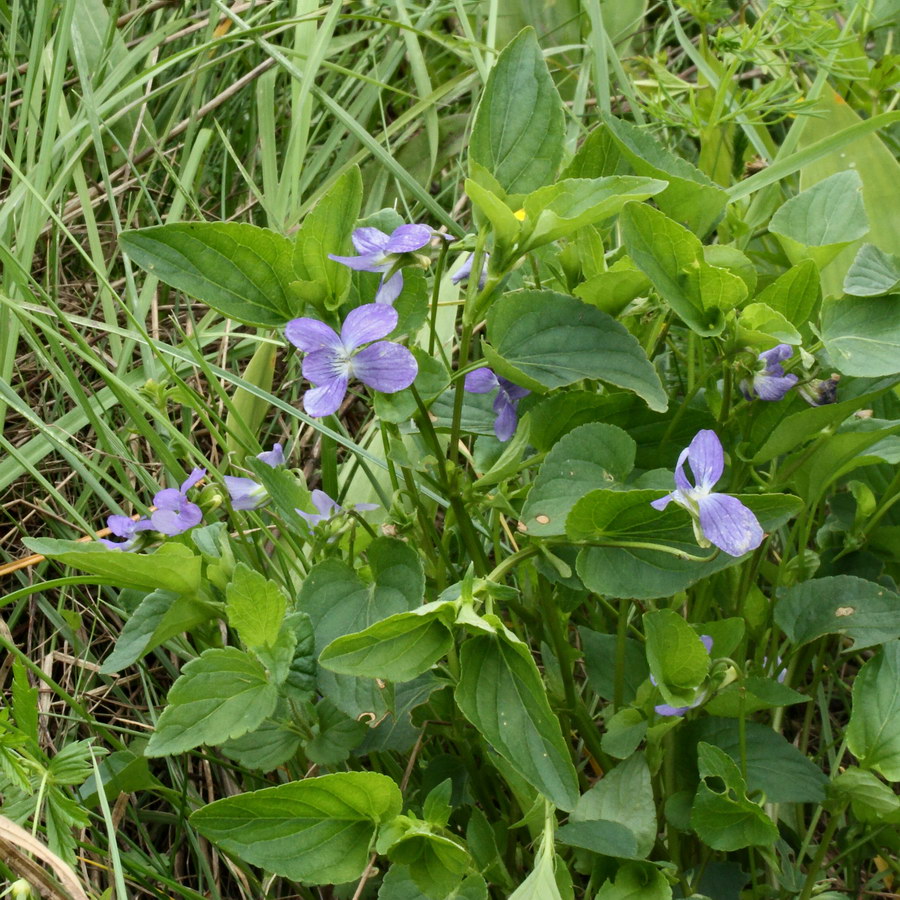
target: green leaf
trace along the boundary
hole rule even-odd
[[[464,846],[454,839],[445,835],[431,832],[425,823],[413,822],[413,827],[388,849],[387,854],[392,862],[408,866],[412,878],[424,895],[442,900],[452,895],[470,866],[471,860]]]
[[[552,831],[545,827],[544,836],[536,858],[534,868],[531,873],[509,897],[509,900],[563,900],[555,876],[555,858]]]
[[[665,609],[643,614],[646,637],[646,653],[650,670],[667,702],[676,705],[693,702],[697,688],[703,683],[709,673],[710,656],[695,630],[674,610]]]
[[[604,699],[610,700],[614,699],[615,667],[617,644],[616,636],[596,632],[581,626],[579,631],[584,652],[584,664],[589,685]],[[624,663],[623,702],[631,703],[639,687],[650,675],[643,644],[630,638],[626,638],[624,646]]]
[[[896,255],[883,252],[873,244],[866,243],[861,246],[845,277],[843,287],[844,293],[858,297],[881,296],[895,291],[900,285],[900,259]]]
[[[853,651],[890,641],[900,636],[900,595],[880,584],[848,575],[840,575],[813,579],[779,591],[779,599],[775,609],[775,621],[794,645],[802,645],[826,634],[839,634],[854,638]]]
[[[476,110],[469,146],[469,159],[489,170],[507,193],[528,193],[553,180],[563,155],[564,120],[562,103],[544,60],[534,30],[530,27],[524,29],[504,48],[491,71],[484,92]]]
[[[900,294],[876,299],[843,299],[826,301],[823,305],[821,331],[825,347],[835,365],[843,374],[873,377],[900,373]]]
[[[851,766],[834,778],[830,786],[831,790],[850,799],[854,815],[861,821],[876,824],[893,823],[900,822],[900,799],[892,789],[871,772]]]
[[[626,159],[637,174],[661,179],[669,183],[668,188],[656,198],[657,205],[669,215],[683,222],[694,233],[703,236],[711,229],[723,212],[728,198],[726,192],[685,159],[671,153],[657,143],[647,131],[626,121],[604,114],[602,118]]]
[[[408,867],[393,863],[386,874],[379,889],[378,900],[422,900],[424,894],[414,879]],[[439,900],[488,900],[487,886],[482,875],[475,874],[467,877],[448,895]]]
[[[900,641],[894,640],[885,644],[881,651],[862,666],[855,678],[852,691],[853,706],[847,732],[848,748],[858,758],[861,767],[875,770],[892,782],[900,782]]]
[[[293,655],[285,681],[281,688],[285,695],[298,704],[312,699],[316,686],[316,661],[314,632],[310,617],[304,612],[296,611],[287,616],[282,627],[292,629],[296,639]]]
[[[619,219],[624,244],[634,264],[646,274],[661,297],[691,329],[702,335],[713,336],[720,334],[724,326],[724,312],[736,308],[747,295],[747,287],[742,279],[728,271],[708,264],[705,260],[702,244],[696,236],[661,212],[645,204],[633,203],[624,209]]]
[[[295,273],[301,280],[314,282],[325,289],[324,305],[327,310],[337,309],[346,298],[350,285],[351,271],[347,266],[329,259],[329,254],[351,255],[355,253],[350,242],[351,232],[359,216],[363,193],[361,173],[355,164],[339,178],[305,218],[295,239],[292,256]]]
[[[491,345],[483,345],[484,352],[494,370],[527,388],[540,392],[567,385],[586,378],[602,380],[634,392],[653,410],[665,411],[668,401],[658,375],[637,340],[620,324],[604,313],[570,296],[550,291],[526,290],[503,295],[493,305],[488,316],[488,334]]]
[[[640,711],[633,708],[627,707],[621,709],[608,720],[605,731],[601,739],[602,749],[611,756],[617,759],[624,759],[631,756],[646,736],[648,731],[648,722]]]
[[[285,521],[303,524],[295,509],[301,509],[307,512],[315,512],[315,508],[312,504],[311,495],[300,475],[283,466],[273,467],[255,457],[246,457],[245,464],[266,489],[276,510]]]
[[[218,846],[261,868],[293,880],[317,884],[343,883],[359,878],[367,865],[371,844],[378,826],[396,818],[402,807],[402,796],[395,782],[385,775],[372,772],[345,772],[315,777],[218,800],[194,812],[189,819],[195,828]]]
[[[183,544],[165,543],[151,554],[125,552],[108,548],[98,542],[86,543],[53,539],[26,539],[22,542],[33,552],[109,581],[121,588],[134,588],[152,591],[159,589],[192,596],[199,591],[201,582],[201,558],[195,555]]]
[[[231,582],[226,586],[226,611],[230,625],[234,628],[245,645],[250,649],[271,648],[277,641],[287,606],[286,597],[277,584],[258,572],[239,561],[235,566]]]
[[[868,233],[869,227],[862,195],[862,181],[858,172],[851,169],[827,177],[787,201],[775,212],[769,224],[769,231],[805,247],[823,247],[848,243]]]
[[[599,423],[591,423],[576,428],[564,436],[547,455],[537,475],[522,510],[521,517],[529,534],[541,536],[564,534],[567,514],[578,500],[587,493],[601,486],[608,487],[622,483],[633,468],[636,444],[626,432],[616,426]]]
[[[219,750],[227,757],[236,761],[242,767],[268,772],[275,769],[294,757],[299,749],[302,738],[296,729],[288,726],[291,716],[288,705],[284,700],[280,700],[271,718],[267,719],[260,727],[240,737],[225,742],[219,746]]]
[[[594,900],[672,900],[672,891],[663,873],[653,865],[630,862],[620,867],[613,881],[606,881],[595,896]]]
[[[461,676],[455,692],[457,705],[466,717],[503,758],[530,784],[562,810],[573,810],[578,798],[577,779],[568,748],[560,730],[559,721],[550,708],[541,676],[527,647],[496,634],[472,637],[463,644],[460,654]]]
[[[808,702],[812,699],[790,688],[774,679],[757,676],[749,676],[742,682],[734,682],[719,692],[705,704],[704,708],[712,716],[736,717],[761,710]]]
[[[522,203],[526,215],[522,225],[519,252],[523,254],[568,235],[582,227],[603,221],[619,213],[627,202],[644,200],[666,189],[666,182],[634,176],[610,176],[596,179],[576,178],[565,179],[530,193]]]
[[[320,700],[316,705],[317,724],[315,737],[305,743],[304,752],[308,759],[315,764],[325,766],[336,766],[347,760],[351,752],[360,745],[365,738],[368,728],[364,723],[345,714],[326,697]]]
[[[455,613],[456,603],[447,601],[436,601],[411,612],[401,613],[375,623],[363,631],[338,638],[323,649],[318,662],[325,668],[338,673],[376,678],[398,682],[409,681],[428,670],[448,652],[454,640],[447,626],[452,623]]]
[[[260,429],[271,407],[269,401],[241,387],[236,387],[234,393],[231,406],[228,411],[226,419],[226,451],[235,455],[231,458],[240,458],[244,446],[256,441]],[[268,341],[261,341],[243,371],[243,381],[268,393],[272,392],[278,344]]]
[[[204,744],[218,744],[256,729],[274,710],[277,700],[277,688],[268,681],[264,667],[249,655],[235,648],[213,648],[205,651],[197,658],[187,663],[166,697],[168,705],[161,715],[146,750],[146,756],[174,755]]]
[[[645,296],[650,287],[650,281],[643,272],[629,266],[620,266],[624,258],[613,265],[609,270],[598,273],[576,287],[573,292],[579,299],[615,317],[619,315],[631,301],[640,296]]]
[[[123,232],[119,238],[122,248],[134,262],[166,283],[202,301],[225,316],[250,325],[265,326],[280,326],[302,313],[288,287],[296,278],[292,263],[292,242],[273,231],[248,224],[217,222],[193,223],[177,223]]]
[[[760,293],[756,299],[784,317],[795,327],[800,328],[810,321],[820,295],[820,281],[818,268],[813,260],[805,259],[786,271]]]
[[[603,421],[606,416],[606,404],[607,398],[592,391],[572,390],[554,393],[542,399],[529,410],[531,425],[529,441],[540,452],[549,451],[562,437],[584,423]]]
[[[772,338],[780,342],[796,345],[801,343],[801,336],[785,316],[762,303],[755,302],[749,304],[742,309],[737,319],[737,323],[740,330],[740,336],[747,344],[768,344],[772,342],[767,339]]]
[[[497,267],[503,267],[511,257],[521,229],[521,224],[507,204],[503,199],[473,178],[465,180],[465,190],[477,212],[481,213],[491,224],[492,232],[492,242],[490,263]],[[470,163],[470,167],[477,168],[477,164]]]
[[[691,813],[691,825],[703,842],[716,850],[732,851],[751,846],[764,846],[773,844],[778,838],[778,829],[761,808],[746,797],[746,785],[737,764],[722,750],[710,744],[699,742],[698,757],[701,782],[697,790]]]

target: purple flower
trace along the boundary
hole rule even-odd
[[[658,715],[668,717],[685,715],[684,713],[701,705],[707,698],[708,694],[708,690],[702,690],[697,695],[692,703],[686,706],[678,707],[674,707],[668,704],[661,704],[653,707]],[[704,645],[708,654],[712,652],[713,638],[708,635],[701,635],[700,639]],[[651,673],[650,679],[653,684],[658,684]]]
[[[800,394],[811,406],[818,406],[836,403],[836,393],[840,377],[836,372],[827,379],[822,380],[814,379],[798,388]]]
[[[151,529],[169,536],[179,535],[202,522],[201,508],[187,499],[186,492],[205,476],[207,470],[196,467],[178,489],[171,488],[160,490],[154,497],[153,502],[157,509],[149,516]]]
[[[336,516],[347,511],[322,490],[315,489],[311,493],[311,500],[318,513],[309,513],[299,509],[294,510],[312,527],[330,520]],[[351,511],[365,511],[377,508],[377,504],[361,503],[351,507]]]
[[[138,540],[140,532],[150,530],[152,526],[148,518],[143,518],[136,520],[130,517],[121,515],[110,515],[107,519],[107,526],[112,534],[124,540],[116,541],[101,537],[99,541],[109,548],[125,551],[129,551],[133,549]]]
[[[399,314],[389,305],[376,303],[357,307],[347,315],[339,335],[325,323],[311,318],[296,318],[286,325],[286,338],[306,355],[302,367],[303,374],[316,388],[305,393],[303,402],[306,412],[313,417],[329,416],[338,409],[347,391],[351,375],[372,389],[386,393],[394,393],[411,386],[418,372],[416,360],[408,349],[396,343],[379,340],[395,329]]]
[[[517,425],[517,408],[519,400],[531,392],[515,384],[505,378],[496,376],[490,368],[482,367],[472,371],[465,376],[464,386],[466,391],[478,394],[489,393],[494,390],[498,391],[493,404],[493,410],[496,414],[494,428],[497,439],[504,442],[510,439],[514,433]]]
[[[746,379],[741,382],[741,391],[748,400],[755,396],[763,400],[773,402],[781,400],[786,394],[798,381],[798,377],[793,374],[785,374],[782,363],[793,355],[793,348],[789,345],[783,343],[758,355],[758,370],[754,375],[750,384]]]
[[[451,278],[452,284],[458,284],[471,276],[474,259],[474,253],[470,253],[460,268]],[[484,253],[482,269],[479,279],[478,286],[479,290],[483,289],[486,282],[488,271],[488,266],[487,259],[490,254]]]
[[[261,506],[268,500],[268,493],[265,487],[252,479],[246,477],[230,476],[224,476],[223,480],[228,491],[232,507],[236,510],[252,510]],[[270,451],[263,451],[255,457],[272,468],[285,464],[285,457],[281,443],[275,443]]]
[[[353,270],[382,273],[382,280],[375,298],[376,303],[392,305],[402,291],[403,277],[399,267],[403,264],[403,255],[419,250],[430,242],[434,234],[430,227],[419,224],[409,224],[398,227],[389,235],[374,227],[365,227],[354,230],[352,234],[352,242],[359,255],[347,257],[329,254],[330,259],[348,266]],[[386,281],[384,276],[393,271]]]
[[[720,493],[712,493],[711,489],[721,477],[724,469],[724,451],[717,436],[712,430],[700,430],[678,459],[675,474],[676,490],[651,504],[655,509],[662,510],[673,500],[688,511],[692,517],[696,539],[701,548],[712,544],[731,556],[739,557],[759,546],[764,538],[764,533],[755,515],[735,497]],[[686,459],[690,464],[691,470],[697,483],[691,486],[683,470]]]

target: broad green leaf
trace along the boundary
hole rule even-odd
[[[167,591],[153,591],[145,596],[137,608],[128,619],[116,643],[113,651],[104,662],[100,670],[104,675],[117,672],[129,666],[167,640],[206,622],[220,614],[218,608],[212,604]]]
[[[892,640],[885,644],[880,652],[864,664],[854,680],[852,692],[852,710],[847,732],[848,748],[858,758],[861,767],[875,770],[892,782],[900,782],[900,641]]]
[[[581,425],[591,422],[603,421],[605,417],[607,398],[592,391],[571,390],[551,394],[541,400],[529,410],[531,425],[529,441],[538,451],[547,452],[565,435]]]
[[[264,721],[260,727],[238,738],[224,742],[219,747],[220,752],[243,767],[269,772],[284,764],[295,756],[300,747],[302,739],[296,728],[289,727],[291,715],[287,703],[281,699],[271,718]]]
[[[146,750],[148,756],[174,755],[204,744],[217,744],[238,737],[258,727],[274,710],[277,700],[277,688],[267,679],[264,667],[249,655],[235,648],[214,648],[205,651],[197,658],[187,663],[167,695],[167,706],[161,715]]]
[[[544,834],[540,849],[536,855],[534,867],[531,873],[509,897],[509,900],[562,900],[555,876],[555,857],[552,831],[545,826]]]
[[[559,721],[550,708],[543,681],[530,653],[524,645],[512,642],[500,635],[470,637],[463,645],[460,654],[461,675],[455,694],[457,704],[465,716],[504,759],[530,784],[562,810],[573,810],[578,798],[577,779],[568,748],[560,730]]]
[[[746,797],[746,785],[737,764],[724,752],[714,745],[701,742],[697,745],[700,779],[691,814],[691,825],[703,842],[716,850],[732,851],[751,846],[764,846],[773,844],[778,838],[778,829],[760,807]]]
[[[395,782],[387,776],[372,772],[344,772],[306,779],[218,800],[194,812],[189,820],[198,831],[223,849],[257,866],[295,881],[317,884],[343,883],[359,878],[367,865],[371,844],[378,826],[396,818],[402,807],[402,796]]]
[[[900,799],[892,789],[871,772],[851,766],[833,779],[829,789],[850,799],[854,815],[861,821],[871,823],[879,824],[900,822]]]
[[[601,125],[594,128],[580,145],[571,161],[561,173],[561,178],[595,178],[626,173],[630,167],[622,158],[617,141],[609,129]]]
[[[693,702],[697,688],[703,683],[709,673],[710,656],[697,633],[675,610],[663,609],[644,614],[643,618],[646,636],[646,653],[650,670],[667,702],[676,705]]]
[[[613,823],[625,828],[631,836],[634,846],[633,852],[625,854],[591,847],[587,848],[606,855],[638,859],[646,858],[652,850],[657,834],[657,818],[650,772],[643,754],[636,753],[609,771],[586,793],[582,795],[570,817],[570,823],[582,825],[592,825],[596,823]],[[559,840],[565,843],[572,843],[566,838],[568,825],[560,829],[557,834]],[[575,846],[585,846],[582,842]]]
[[[251,649],[271,648],[277,640],[287,607],[287,600],[280,588],[275,582],[266,579],[264,575],[250,568],[242,562],[238,562],[234,569],[232,579],[226,588],[226,611],[230,625],[234,628],[245,645]]]
[[[770,338],[774,339],[781,343],[786,343],[796,345],[800,344],[802,339],[800,334],[785,316],[762,303],[756,302],[749,304],[742,309],[737,319],[737,324],[740,330],[740,336],[748,344],[771,344]]]
[[[707,562],[699,562],[660,551],[638,547],[590,546],[581,550],[577,563],[578,574],[588,589],[609,596],[648,599],[670,596],[711,574],[739,563],[737,559],[720,552]],[[676,519],[678,511],[671,508],[661,514],[645,504],[657,518],[649,516],[642,502],[625,510],[620,523],[614,523],[613,527],[634,529],[616,532],[615,540],[650,541],[661,543],[681,553],[704,556],[707,552],[697,546],[686,512]],[[764,530],[769,531],[781,526],[803,508],[799,498],[783,495],[740,495],[741,501],[753,510]],[[652,500],[659,492],[628,492],[596,491],[579,503],[596,503],[602,493],[613,504],[624,494],[647,493]],[[654,521],[663,531],[654,533]],[[577,504],[569,519],[579,512]]]
[[[483,345],[484,352],[494,370],[527,388],[540,392],[567,385],[586,378],[602,380],[634,392],[654,411],[665,411],[668,401],[658,375],[637,340],[620,324],[604,313],[570,296],[550,291],[526,290],[503,295],[493,305],[488,316],[488,335],[491,345]]]
[[[315,639],[311,619],[305,612],[296,611],[287,616],[282,627],[293,629],[296,640],[293,655],[285,681],[281,686],[282,692],[297,704],[312,699],[315,692],[316,682],[316,666]]]
[[[170,224],[123,232],[119,238],[122,248],[134,262],[166,283],[200,300],[226,316],[250,325],[280,326],[302,313],[288,287],[296,278],[292,264],[292,242],[273,231],[248,224],[216,222]]]
[[[820,282],[818,268],[812,260],[806,259],[791,267],[763,290],[756,299],[776,312],[781,314],[796,328],[802,327],[810,321],[820,295]]]
[[[563,154],[564,122],[562,102],[545,63],[534,30],[530,27],[522,30],[503,50],[495,63],[476,111],[469,146],[469,159],[489,170],[507,193],[527,193],[550,182],[556,174]]]
[[[749,721],[745,723],[746,735],[746,783],[749,792],[761,791],[768,801],[775,803],[819,803],[823,801],[827,777],[816,765],[783,737],[768,726]],[[694,742],[701,741],[713,744],[728,754],[737,765],[741,763],[741,742],[739,722],[735,719],[709,716],[691,722],[686,726],[683,750],[689,753]]]
[[[601,739],[602,749],[611,756],[617,759],[625,759],[631,756],[646,736],[648,731],[648,721],[640,711],[629,706],[621,709],[608,720],[605,731]]]
[[[522,224],[519,252],[523,254],[568,235],[582,227],[603,221],[618,213],[627,202],[644,200],[666,189],[666,182],[634,176],[610,176],[596,179],[575,178],[565,179],[532,192],[524,200],[525,219]]]
[[[745,253],[733,246],[724,244],[704,244],[703,249],[703,255],[706,262],[716,267],[725,269],[740,278],[744,283],[747,289],[748,296],[754,296],[758,280],[758,274],[754,264]]]
[[[668,181],[669,187],[655,198],[661,209],[683,223],[693,232],[703,237],[711,229],[723,212],[727,201],[727,193],[686,160],[671,153],[660,145],[647,131],[624,120],[603,114],[603,121],[615,140],[622,154],[637,174]]]
[[[835,365],[843,374],[873,377],[900,373],[900,295],[896,294],[888,297],[873,299],[856,299],[846,298],[827,301],[823,304],[821,330],[825,346]]]
[[[452,647],[453,639],[448,626],[453,621],[456,606],[454,602],[436,601],[411,612],[400,613],[375,623],[363,631],[338,638],[323,648],[318,661],[325,668],[338,673],[376,678],[398,682],[409,681],[431,668]]]
[[[386,852],[392,863],[408,866],[411,877],[426,897],[446,898],[454,893],[471,864],[471,860],[464,846],[450,836],[432,832],[427,824],[416,820],[410,822],[406,833],[391,845]]]
[[[744,714],[748,715],[759,710],[779,707],[808,702],[813,699],[792,689],[772,678],[757,676],[749,676],[742,682],[733,682],[705,703],[704,708],[712,716],[738,717]]]
[[[620,266],[621,259],[607,271],[600,272],[574,288],[574,294],[585,302],[615,317],[635,298],[646,295],[650,286],[650,281],[644,273],[630,266]]]
[[[583,849],[602,855],[624,859],[641,859],[646,855],[639,852],[635,835],[626,824],[606,820],[586,821],[575,821],[571,820],[559,828],[557,834],[558,842],[566,845]]]
[[[426,704],[433,693],[446,685],[431,672],[427,672],[411,681],[398,684],[394,687],[393,705],[389,715],[380,722],[376,727],[368,729],[365,739],[359,749],[359,754],[365,754],[375,751],[394,751],[405,754],[413,748],[422,731],[422,725],[413,722],[413,713],[416,708]]]
[[[614,426],[601,423],[591,423],[576,428],[564,436],[553,448],[543,462],[522,510],[521,517],[529,534],[542,536],[564,534],[566,517],[574,504],[585,494],[601,486],[608,487],[622,483],[634,466],[635,443],[626,432]]]
[[[604,634],[581,627],[579,632],[584,653],[585,670],[589,684],[604,699],[610,700],[614,699],[615,672],[617,645],[616,635]],[[639,687],[650,675],[643,644],[631,638],[625,638],[624,657],[623,702],[631,703]]]
[[[880,584],[848,575],[839,575],[810,580],[791,587],[779,590],[779,599],[775,609],[775,621],[794,645],[802,645],[826,634],[842,634],[854,639],[853,651],[890,641],[900,636],[900,595]]]
[[[260,429],[271,406],[270,402],[239,386],[235,391],[226,419],[226,450],[239,460],[243,455],[243,448],[257,440]],[[244,369],[242,377],[245,382],[268,393],[272,392],[278,345],[269,341],[261,341]]]
[[[900,287],[900,259],[896,255],[883,252],[873,244],[865,243],[859,250],[845,277],[843,287],[844,293],[858,297],[880,296],[894,292]]]
[[[347,266],[329,259],[329,254],[353,255],[350,236],[360,211],[363,190],[360,169],[354,165],[339,178],[305,218],[295,238],[292,257],[295,276],[301,280],[314,282],[324,288],[324,306],[330,310],[337,309],[346,297],[350,285],[351,271]]]
[[[702,244],[696,236],[661,212],[645,204],[634,203],[624,209],[619,219],[624,244],[634,264],[646,274],[661,297],[691,329],[702,335],[713,336],[720,334],[724,326],[724,313],[739,306],[747,295],[747,288],[742,279],[728,271],[708,264],[705,260]]]
[[[393,864],[387,872],[379,889],[378,900],[423,900],[423,893],[419,886],[414,879],[408,867],[398,864]],[[440,900],[488,900],[487,886],[482,875],[475,874],[467,877],[448,895]]]
[[[128,749],[112,753],[99,761],[98,767],[101,785],[108,801],[114,801],[122,793],[133,793],[144,791],[166,790],[165,786],[150,772],[147,758]],[[77,793],[79,802],[88,808],[95,808],[100,802],[96,775],[92,773],[78,789]]]
[[[185,545],[167,542],[150,554],[125,552],[108,548],[99,542],[86,543],[53,539],[26,539],[22,542],[33,552],[109,581],[121,588],[135,588],[151,591],[159,589],[187,595],[197,594],[201,584],[201,557],[194,555]]]
[[[346,761],[350,755],[362,742],[365,738],[368,728],[363,722],[347,715],[326,697],[316,704],[315,709],[317,720],[314,737],[304,744],[304,753],[311,762],[324,766],[336,766]]]
[[[489,263],[496,267],[503,267],[510,258],[520,232],[521,224],[505,201],[474,179],[466,179],[465,190],[476,210],[482,214],[491,225],[493,238]]]
[[[663,873],[653,865],[630,862],[621,866],[617,872],[614,880],[606,881],[595,896],[594,900],[672,900],[672,890]]]

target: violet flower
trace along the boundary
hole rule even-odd
[[[107,519],[107,526],[111,533],[124,540],[117,541],[106,538],[99,538],[99,541],[109,548],[124,551],[129,551],[133,549],[139,538],[140,532],[150,530],[152,526],[148,518],[143,518],[136,520],[130,517],[121,515],[110,515]]]
[[[451,276],[451,283],[458,284],[471,276],[474,259],[474,253],[470,253],[458,271]],[[488,264],[487,259],[490,254],[484,253],[483,258],[482,270],[479,278],[478,287],[482,291],[485,285],[488,273]]]
[[[399,267],[404,263],[403,256],[427,245],[435,233],[427,226],[419,224],[406,224],[397,228],[389,235],[375,227],[364,227],[353,230],[351,237],[353,244],[359,255],[350,257],[330,254],[329,258],[355,270],[382,274],[382,279],[374,301],[380,304],[393,304],[402,291],[403,277]],[[393,271],[386,281],[384,276]]]
[[[251,478],[236,476],[224,476],[223,480],[228,491],[232,507],[236,510],[253,510],[263,505],[268,500],[268,493],[265,487]],[[281,443],[275,443],[270,451],[263,451],[255,457],[273,468],[285,464],[285,457]]]
[[[702,547],[714,545],[731,556],[739,557],[759,546],[765,535],[755,515],[737,498],[725,494],[712,492],[712,488],[721,477],[724,469],[724,451],[717,436],[712,430],[700,430],[678,459],[675,474],[675,491],[651,503],[656,510],[664,510],[672,500],[688,511],[692,518],[697,542]],[[688,460],[697,485],[691,485],[684,472],[684,462]]]
[[[467,392],[482,394],[497,390],[497,395],[493,404],[493,410],[496,414],[494,429],[497,439],[503,442],[508,441],[515,432],[518,420],[517,409],[519,400],[529,394],[529,390],[516,385],[507,379],[496,375],[490,368],[482,367],[472,371],[465,376],[464,388]]]
[[[343,513],[348,511],[340,505],[322,490],[316,489],[311,492],[311,500],[318,513],[309,513],[299,509],[295,509],[298,515],[305,520],[310,527],[315,527],[321,523],[326,522]],[[349,511],[364,511],[376,509],[378,504],[364,503],[352,506]]]
[[[668,717],[684,715],[686,712],[699,706],[707,699],[708,691],[704,689],[698,693],[693,702],[686,706],[678,707],[674,707],[668,704],[660,704],[653,707],[658,715]],[[708,635],[700,635],[700,639],[705,647],[708,654],[711,654],[713,643],[713,638]],[[650,679],[653,684],[658,684],[651,673]]]
[[[785,374],[782,363],[793,355],[793,349],[790,345],[783,343],[758,355],[759,366],[751,381],[743,380],[740,385],[741,391],[748,400],[754,396],[766,401],[773,402],[781,400],[786,394],[799,380],[795,374]]]
[[[379,340],[395,329],[399,314],[390,305],[377,303],[356,307],[347,315],[339,335],[329,326],[317,319],[297,318],[287,324],[285,333],[288,340],[306,354],[302,366],[303,374],[315,387],[305,393],[303,401],[306,412],[313,417],[329,416],[338,409],[346,393],[351,375],[372,389],[386,393],[394,393],[411,386],[418,372],[416,360],[408,349],[396,343]]]

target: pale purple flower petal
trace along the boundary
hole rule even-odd
[[[328,254],[329,259],[347,266],[352,270],[378,273],[386,271],[391,265],[390,260],[385,260],[383,254],[370,254],[355,256],[342,256],[334,254]]]
[[[676,499],[676,493],[673,492],[650,503],[652,507],[660,511],[666,509],[670,502]]]
[[[355,229],[352,233],[351,238],[354,246],[358,253],[362,255],[373,255],[386,252],[387,247],[392,237],[380,230],[374,227],[362,227]]]
[[[341,329],[341,340],[344,348],[348,353],[368,342],[382,339],[396,328],[399,316],[394,308],[386,304],[373,303],[364,305],[351,310],[348,314]]]
[[[689,706],[680,707],[676,707],[666,704],[661,704],[654,707],[656,713],[661,716],[670,717],[679,716],[683,715],[693,707]]]
[[[224,476],[223,480],[228,491],[232,507],[236,510],[252,510],[261,506],[269,496],[264,486],[249,478],[233,476]]]
[[[275,443],[270,451],[264,451],[257,455],[257,459],[269,466],[274,468],[286,464],[285,455],[281,443]]]
[[[474,259],[474,253],[470,253],[458,271],[451,276],[451,283],[458,284],[471,276]],[[483,253],[483,263],[478,285],[479,289],[483,289],[486,282],[488,271],[488,266],[487,259],[489,254]]]
[[[352,359],[351,364],[353,373],[361,382],[374,389],[386,393],[394,393],[410,386],[414,381],[418,372],[418,367],[415,358],[409,350],[399,344],[383,341],[379,341],[358,352]]]
[[[334,352],[330,350],[318,350],[307,354],[304,358],[301,366],[303,376],[314,385],[323,385],[330,382],[336,378],[348,378],[348,363],[346,354]]]
[[[299,509],[295,509],[296,513],[312,527],[324,521],[328,521],[346,510],[322,490],[316,489],[311,492],[311,500],[318,513],[309,513]],[[351,508],[355,511],[371,510],[378,508],[378,504],[360,503]]]
[[[684,493],[694,489],[685,474],[684,466],[689,454],[689,448],[685,448],[680,454],[677,461],[674,476],[676,487],[676,493],[680,492]]]
[[[386,253],[407,253],[416,251],[427,245],[433,237],[433,230],[427,226],[418,224],[405,224],[394,230],[389,239],[384,249]]]
[[[764,363],[767,369],[772,368],[793,356],[793,348],[788,344],[782,343],[769,350],[763,352],[759,354],[758,359]]]
[[[791,373],[781,376],[764,374],[755,376],[752,385],[753,392],[762,400],[770,402],[780,401],[798,382],[798,376]]]
[[[311,493],[311,499],[314,506],[322,517],[328,517],[342,510],[338,503],[323,491],[319,489],[314,489]]]
[[[700,639],[704,646],[708,654],[711,654],[712,648],[714,643],[713,638],[709,635],[700,635]]]
[[[344,376],[336,377],[316,388],[306,391],[303,398],[304,410],[312,417],[320,417],[330,415],[337,411],[346,394],[348,386],[348,378]]]
[[[199,506],[182,497],[182,501],[177,508],[168,508],[158,509],[149,515],[153,529],[169,536],[179,535],[202,522],[202,512]]]
[[[289,342],[305,353],[323,349],[337,350],[343,347],[339,336],[331,327],[317,319],[302,317],[289,321],[285,328],[285,335]]]
[[[501,387],[510,401],[517,401],[530,394],[530,390],[517,385],[505,378],[499,376],[498,380]]]
[[[739,557],[758,547],[762,542],[765,535],[755,515],[738,499],[725,494],[715,493],[697,498],[700,525],[705,537],[717,547],[733,557]]]
[[[181,485],[180,489],[182,494],[185,494],[189,489],[193,487],[206,475],[206,468],[194,468],[186,480]]]
[[[158,509],[167,510],[175,510],[179,509],[182,502],[186,499],[180,490],[173,488],[162,489],[155,494],[153,499],[153,503]]]
[[[497,439],[502,442],[508,441],[515,432],[518,420],[515,406],[503,397],[502,391],[494,405],[494,409],[497,414],[494,424],[494,429]]]
[[[110,515],[107,519],[107,526],[113,535],[123,538],[131,537],[137,529],[138,521],[128,516],[120,515]]]
[[[749,400],[754,396],[769,402],[779,402],[799,380],[795,374],[785,374],[782,362],[790,358],[793,354],[793,348],[787,344],[780,344],[775,347],[758,355],[758,362],[759,368],[749,383],[746,379],[741,381],[740,388],[745,397]]]
[[[482,367],[469,372],[465,377],[464,387],[467,392],[479,394],[487,393],[499,387],[499,381],[497,377],[491,369],[486,367]]]
[[[696,481],[696,489],[701,490],[709,490],[721,477],[724,470],[724,453],[721,443],[713,430],[705,429],[697,433],[688,448],[688,460]]]
[[[382,279],[374,300],[376,304],[392,305],[400,295],[402,291],[404,283],[402,272],[398,270],[387,280]]]

